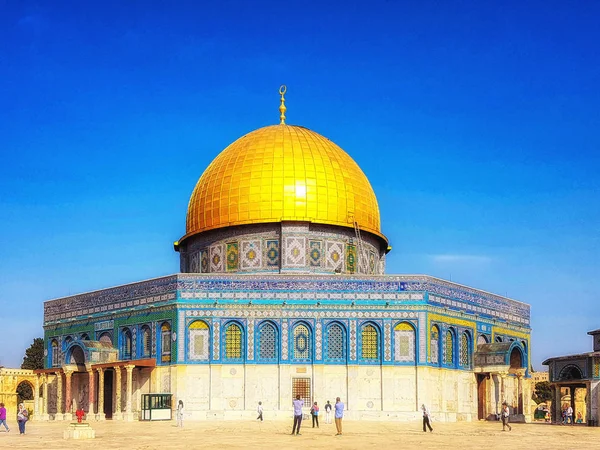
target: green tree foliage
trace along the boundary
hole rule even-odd
[[[20,403],[24,400],[32,400],[34,399],[33,390],[32,386],[27,382],[21,382],[17,387],[18,402]]]
[[[23,369],[32,369],[32,370],[44,368],[44,342],[42,338],[34,338],[33,342],[30,347],[26,350],[21,367]]]
[[[536,383],[534,392],[532,398],[537,404],[548,401],[552,400],[552,392],[550,383],[546,381]]]

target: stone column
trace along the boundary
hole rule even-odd
[[[43,388],[42,411],[42,420],[44,421],[48,421],[49,419],[48,408],[49,404],[48,393],[48,374],[44,373],[42,376]]]
[[[554,404],[555,402],[555,415],[554,419],[556,423],[561,423],[562,421],[562,413],[561,394],[561,390],[559,385],[556,385]]]
[[[90,364],[87,369],[88,375],[88,404],[87,420],[91,420],[94,415],[95,403],[95,375],[93,370]]]
[[[124,421],[133,421],[132,402],[132,376],[133,370],[135,366],[133,365],[126,365],[125,368],[127,373],[126,388],[126,411],[124,415]]]
[[[41,415],[42,413],[40,409],[40,400],[39,396],[40,386],[40,379],[39,381],[40,375],[36,374],[35,380],[34,391],[34,409],[33,420],[41,420]]]
[[[96,416],[96,420],[101,421],[105,420],[104,405],[104,368],[98,368],[98,413]]]
[[[115,387],[114,391],[115,405],[115,412],[113,415],[113,420],[121,420],[123,419],[121,411],[122,394],[122,390],[121,367],[117,366],[114,368],[115,372]]]
[[[65,370],[65,409],[64,420],[69,420],[69,421],[73,419],[72,408],[72,392],[71,379],[73,372],[72,370]]]
[[[500,404],[504,403],[506,401],[505,394],[505,379],[507,375],[506,373],[499,373],[500,379]]]
[[[524,404],[523,393],[522,379],[523,375],[520,373],[516,373],[518,383],[517,386],[517,409],[516,414],[523,414],[523,408]]]
[[[57,410],[55,416],[55,420],[62,421],[64,417],[63,414],[63,385],[62,372],[58,372],[56,380],[57,380],[57,401],[56,406]]]

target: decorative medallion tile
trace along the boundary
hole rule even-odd
[[[266,240],[266,253],[265,257],[266,261],[266,267],[279,267],[280,250],[279,245],[279,240]]]
[[[306,241],[304,237],[289,236],[285,238],[285,265],[289,267],[306,267]]]
[[[210,247],[210,272],[216,273],[225,272],[225,253],[223,244],[217,244],[219,245],[214,245]]]
[[[237,242],[227,243],[227,271],[229,272],[233,271],[237,271],[239,266],[239,246]]]
[[[322,263],[322,249],[323,245],[322,241],[316,240],[309,240],[308,259],[310,267],[321,267]]]
[[[241,255],[240,259],[241,265],[241,269],[258,269],[262,267],[262,249],[261,247],[262,241],[257,239],[258,240],[244,241],[241,242]]]

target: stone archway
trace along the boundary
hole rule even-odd
[[[27,393],[31,392],[31,398],[23,399],[26,407],[35,413],[36,409],[35,403],[36,381],[37,376],[34,374],[33,370],[0,368],[0,402],[5,404],[7,411],[7,416],[15,417],[17,413],[17,407],[19,400],[18,390],[26,389]],[[19,386],[26,386],[28,387],[19,389]]]

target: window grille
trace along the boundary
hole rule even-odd
[[[362,328],[362,359],[369,360],[377,360],[379,356],[378,334],[376,328],[372,325],[369,324]]]
[[[59,346],[57,341],[53,340],[51,343],[51,349],[52,355],[51,353],[52,366],[57,367],[55,366],[59,366]]]
[[[292,399],[295,400],[298,395],[300,395],[300,399],[304,401],[304,405],[308,407],[312,404],[311,389],[311,378],[292,378]]]
[[[226,328],[225,335],[225,359],[242,359],[242,333],[240,327],[236,324],[231,324]]]
[[[395,346],[394,351],[394,360],[400,362],[415,362],[415,334],[414,330],[410,324],[404,322],[397,325],[394,329],[394,342]]]
[[[166,363],[171,361],[171,329],[169,323],[166,322],[161,325],[161,361]]]
[[[327,358],[331,360],[345,360],[345,351],[344,332],[342,328],[339,324],[334,323],[328,327],[327,340]]]
[[[468,337],[466,332],[463,332],[461,336],[460,349],[460,365],[463,366],[468,366],[469,364],[469,342]]]
[[[131,332],[127,329],[123,331],[123,339],[122,358],[123,360],[127,360],[131,359],[132,345],[132,339]]]
[[[294,328],[293,336],[294,338],[294,359],[310,359],[311,354],[310,351],[310,333],[308,328],[305,325],[301,324]]]
[[[439,328],[434,324],[431,328],[430,337],[430,352],[431,362],[437,364],[439,361]]]
[[[151,353],[151,332],[148,326],[144,326],[143,328],[142,326],[142,357],[150,357]]]
[[[259,359],[266,360],[277,360],[277,348],[276,331],[274,326],[269,323],[265,323],[260,327],[259,336]]]
[[[204,361],[209,359],[209,327],[204,321],[198,320],[190,323],[188,330],[188,342],[189,340],[188,356],[190,360]]]
[[[454,341],[452,333],[449,329],[446,333],[445,342],[445,358],[444,362],[447,364],[452,364],[454,360],[453,357],[453,347]]]

